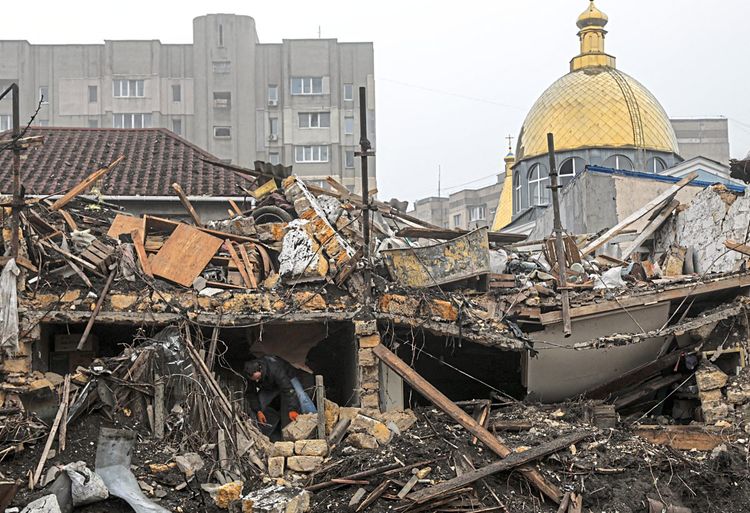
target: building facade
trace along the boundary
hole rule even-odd
[[[678,142],[680,156],[686,160],[701,156],[728,166],[730,158],[730,151],[728,127],[728,119],[721,117],[713,118],[674,118],[670,119],[673,128]]]
[[[334,39],[285,39],[281,44],[260,44],[253,17],[229,14],[211,14],[193,19],[193,44],[163,44],[159,41],[106,41],[100,45],[35,45],[25,41],[0,41],[0,88],[17,81],[21,89],[21,122],[23,126],[42,101],[34,125],[101,128],[167,128],[227,162],[249,167],[256,159],[294,166],[294,172],[308,179],[321,181],[332,175],[353,191],[359,188],[359,161],[353,156],[359,141],[359,87],[366,87],[368,138],[375,148],[374,56],[372,43],[341,43]],[[0,132],[10,127],[11,104],[0,101]],[[371,185],[375,187],[375,168],[370,167]]]

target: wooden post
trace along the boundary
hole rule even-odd
[[[324,380],[322,375],[315,375],[316,391],[316,404],[318,412],[317,413],[317,426],[318,438],[322,440],[326,440],[326,427],[325,404],[325,393]]]
[[[117,272],[116,268],[111,271],[101,292],[91,316],[88,321],[83,334],[77,346],[77,350],[82,350],[93,327],[95,319],[99,312],[106,296]]]
[[[181,187],[178,183],[173,183],[172,186],[173,189],[176,193],[181,203],[188,213],[195,224],[195,225],[199,227],[203,225],[200,218]]]
[[[229,470],[229,465],[227,451],[225,431],[220,428],[217,433],[217,444],[219,459],[219,465],[222,470]]]
[[[552,133],[547,134],[550,169],[550,187],[552,195],[554,231],[555,237],[555,252],[557,257],[558,277],[558,289],[561,293],[563,328],[564,337],[570,336],[572,332],[570,311],[569,288],[567,284],[567,264],[565,255],[565,251],[558,193],[558,176],[556,165],[554,141],[554,137]]]
[[[40,459],[29,484],[31,489],[33,489],[39,480],[53,442],[65,410],[66,406],[65,398],[63,397],[52,425]]]
[[[494,452],[504,458],[513,452],[499,441],[494,435],[480,425],[470,416],[382,344],[373,347],[373,353],[411,385],[414,389],[455,420]],[[555,502],[559,504],[562,494],[558,487],[546,480],[540,472],[531,466],[523,465],[520,469],[524,476],[543,493]]]
[[[69,405],[70,387],[70,374],[66,374],[64,379],[63,392],[63,398],[64,410],[62,416],[61,423],[59,428],[58,447],[60,454],[64,451],[66,447],[67,422]]]
[[[162,377],[157,374],[154,380],[155,384],[154,403],[154,434],[157,439],[162,439],[164,436],[164,412],[165,408],[164,399],[164,382]]]

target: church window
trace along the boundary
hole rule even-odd
[[[528,198],[529,206],[544,205],[548,204],[548,196],[549,190],[547,189],[549,178],[548,173],[546,168],[540,164],[534,164],[530,170],[528,176]]]
[[[655,173],[656,174],[660,173],[665,170],[667,166],[664,160],[658,157],[653,157],[648,160],[647,165],[647,172]]]
[[[628,157],[618,154],[616,154],[611,156],[605,160],[603,166],[609,168],[630,171],[634,169],[632,161]]]
[[[520,177],[520,172],[516,172],[513,177],[513,210],[515,214],[520,211],[521,207],[522,189]]]
[[[578,157],[573,157],[566,160],[561,164],[559,172],[559,184],[563,186],[567,185],[573,178],[575,176],[582,172],[586,164],[584,160]]]

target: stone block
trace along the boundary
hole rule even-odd
[[[696,380],[700,391],[706,391],[718,389],[726,385],[728,380],[728,376],[716,366],[709,363],[702,363],[696,374]]]
[[[282,429],[282,433],[285,440],[291,441],[304,440],[313,438],[313,434],[317,428],[317,414],[306,414],[298,416],[296,421],[290,423]]]
[[[297,292],[293,295],[295,303],[303,310],[324,310],[327,308],[327,304],[323,297],[319,294],[308,291],[300,291],[302,292]]]
[[[296,455],[307,456],[319,456],[324,457],[328,455],[329,448],[326,440],[314,439],[309,440],[299,440],[294,443],[294,451]]]
[[[726,396],[728,402],[734,404],[742,404],[750,402],[750,388],[747,388],[740,386],[727,387]]]
[[[228,509],[231,503],[240,499],[244,482],[240,481],[234,481],[225,484],[218,487],[212,495],[212,497],[216,505],[221,509]]]
[[[366,433],[351,433],[345,440],[352,446],[359,449],[378,449],[378,443],[376,439],[372,436]]]
[[[110,297],[110,302],[112,310],[126,310],[132,307],[138,301],[138,297],[134,295],[114,294]]]
[[[373,352],[372,348],[361,348],[358,352],[358,366],[373,366],[377,364],[377,359]]]
[[[340,416],[340,409],[339,405],[325,398],[325,407],[324,412],[325,414],[326,432],[329,435],[338,421]]]
[[[705,391],[700,391],[699,396],[702,403],[714,403],[723,401],[723,395],[721,389],[717,387],[717,389]]]
[[[369,391],[378,390],[379,388],[379,382],[377,381],[368,381],[360,384],[360,388],[364,391]]]
[[[8,373],[16,372],[19,373],[26,373],[31,372],[31,358],[23,356],[25,357],[8,358],[2,361],[1,368],[3,372]]]
[[[361,409],[357,407],[340,407],[339,412],[339,420],[348,419],[353,422],[356,417],[360,414]]]
[[[394,294],[383,294],[380,299],[378,305],[381,311],[397,315],[408,317],[416,317],[419,313],[419,300],[415,298],[411,298],[406,296]]]
[[[356,336],[370,335],[377,332],[377,324],[375,320],[370,320],[366,321],[354,321],[355,333]]]
[[[359,348],[371,348],[375,347],[380,344],[380,336],[376,332],[376,334],[364,336],[359,338]]]
[[[729,405],[723,402],[716,402],[710,403],[702,403],[701,407],[702,409],[704,420],[706,424],[714,424],[721,420],[727,419],[733,412],[733,408]]]
[[[367,366],[365,367],[360,367],[360,382],[379,382],[379,366]]]
[[[285,466],[285,461],[286,461],[284,456],[277,456],[268,458],[268,473],[270,477],[274,478],[278,478],[284,476]]]
[[[365,393],[361,398],[360,403],[362,408],[371,409],[379,409],[379,393]]]
[[[322,463],[324,459],[319,456],[294,456],[287,458],[287,467],[291,470],[298,472],[311,472],[318,468]]]
[[[294,455],[294,442],[284,441],[278,441],[273,444],[272,451],[272,456],[281,456],[286,457]]]
[[[458,318],[458,310],[452,303],[442,300],[432,300],[429,304],[430,315],[438,317],[443,320],[448,321],[456,321]]]
[[[304,513],[310,510],[310,493],[300,488],[285,486],[280,484],[276,484],[261,489],[255,490],[242,498],[241,507],[242,513]]]
[[[414,412],[409,409],[401,411],[391,411],[382,413],[376,416],[376,418],[387,425],[389,422],[393,422],[397,427],[399,431],[403,433],[410,428],[417,422],[417,418]]]

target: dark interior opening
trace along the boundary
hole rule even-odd
[[[398,356],[413,367],[418,373],[453,401],[477,399],[490,399],[493,388],[519,399],[524,398],[526,391],[522,384],[521,353],[514,351],[504,351],[464,340],[460,341],[454,338],[435,335],[425,331],[417,332],[396,329],[394,340],[401,343],[397,350]],[[427,400],[404,382],[404,404],[411,406],[428,404]]]

